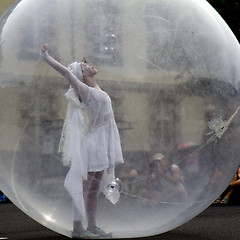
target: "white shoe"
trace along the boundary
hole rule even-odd
[[[101,236],[97,234],[95,234],[93,233],[88,230],[84,230],[80,231],[73,231],[72,234],[72,238],[75,239],[95,239]]]
[[[98,235],[100,237],[112,237],[112,233],[110,232],[106,232],[100,228],[96,226],[96,227],[87,228],[89,229],[87,230],[94,234]]]

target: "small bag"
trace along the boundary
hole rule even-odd
[[[101,187],[100,185],[101,190],[104,194],[105,196],[111,203],[116,204],[119,200],[120,196],[120,192],[121,188],[120,184],[116,178],[115,177],[114,173],[109,173],[108,170],[104,170],[104,173],[101,182]]]

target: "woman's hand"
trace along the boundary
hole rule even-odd
[[[47,51],[48,51],[49,47],[49,44],[45,43],[42,48],[41,50],[43,54],[44,53]]]

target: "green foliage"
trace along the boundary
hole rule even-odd
[[[240,43],[240,1],[238,0],[208,0],[208,1],[218,12],[226,22],[229,26],[237,38]]]

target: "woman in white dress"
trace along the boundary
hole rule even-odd
[[[69,90],[65,95],[69,102],[62,134],[64,140],[61,149],[65,158],[71,160],[71,166],[64,183],[73,200],[73,228],[72,237],[77,238],[92,238],[102,236],[107,236],[110,234],[105,232],[96,225],[96,214],[98,193],[100,188],[100,183],[105,169],[114,177],[114,169],[116,165],[123,162],[119,133],[115,122],[111,104],[111,100],[107,93],[101,90],[96,83],[95,76],[98,70],[86,62],[85,57],[80,63],[74,62],[68,68],[62,65],[48,54],[49,44],[44,44],[42,48],[42,54],[44,59],[51,67],[57,71],[68,80],[71,86]],[[83,109],[87,110],[89,122],[87,130],[83,114]],[[87,218],[88,226],[87,231],[83,226],[84,219]]]

